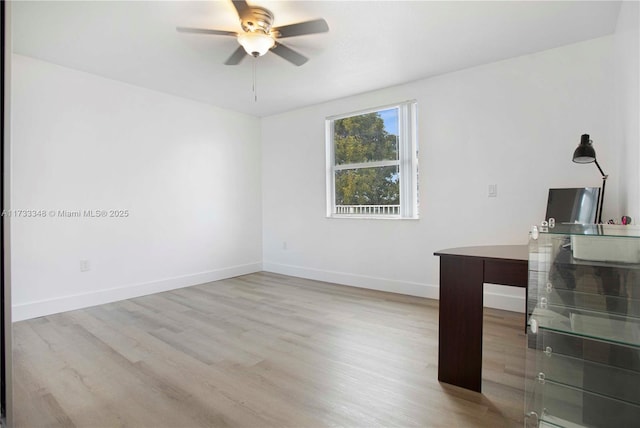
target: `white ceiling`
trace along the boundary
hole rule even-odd
[[[284,39],[283,43],[311,58],[304,66],[297,67],[270,53],[257,59],[258,102],[254,102],[252,90],[252,58],[248,57],[238,66],[224,66],[224,62],[238,45],[233,37],[176,33],[176,25],[241,31],[237,16],[230,0],[210,1],[130,1],[14,2],[12,16],[14,52],[132,84],[259,116],[265,116],[330,100],[606,35],[613,33],[620,5],[619,1],[463,1],[248,1],[252,5],[267,7],[275,14],[274,27],[321,17],[329,23],[330,33]]]

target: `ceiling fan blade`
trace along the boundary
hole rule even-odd
[[[217,35],[236,36],[237,33],[229,31],[209,29],[205,29],[186,27],[176,27],[176,31],[186,33],[202,34]]]
[[[233,53],[225,62],[224,64],[227,65],[236,65],[240,63],[244,58],[247,55],[246,52],[242,46],[239,46]]]
[[[240,19],[242,19],[245,15],[245,14],[250,8],[246,1],[242,0],[232,0],[232,2],[235,8]]]
[[[275,47],[271,49],[272,52],[297,66],[301,66],[308,61],[308,58],[290,48],[287,47],[279,43],[276,43]]]
[[[315,20],[307,21],[275,28],[274,30],[278,33],[278,38],[282,38],[312,34],[328,32],[329,28],[327,22],[323,19],[320,18]]]

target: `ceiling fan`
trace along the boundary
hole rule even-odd
[[[280,43],[276,40],[284,38],[326,32],[330,31],[328,25],[324,19],[318,19],[291,24],[279,27],[272,27],[274,16],[272,12],[265,8],[257,6],[250,6],[245,0],[233,0],[232,2],[240,19],[240,23],[243,31],[238,33],[231,31],[183,27],[177,27],[177,31],[187,33],[230,36],[236,37],[240,45],[225,62],[226,65],[238,65],[247,54],[257,58],[270,51],[297,66],[302,65],[308,61],[307,57]]]

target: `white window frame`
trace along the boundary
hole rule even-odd
[[[417,104],[415,100],[410,100],[359,111],[326,117],[325,123],[326,145],[326,215],[330,218],[365,218],[394,219],[418,219],[418,165],[417,116]],[[398,108],[398,141],[399,159],[350,164],[335,165],[334,126],[334,121],[341,119],[387,110],[393,108]],[[399,190],[400,208],[398,214],[387,214],[379,210],[368,213],[359,212],[354,214],[336,213],[335,196],[335,177],[336,171],[352,169],[391,166],[399,166],[400,182]]]

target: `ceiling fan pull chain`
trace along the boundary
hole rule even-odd
[[[257,102],[257,80],[256,76],[257,72],[257,58],[253,56],[253,85],[252,89],[254,94],[254,102]]]

